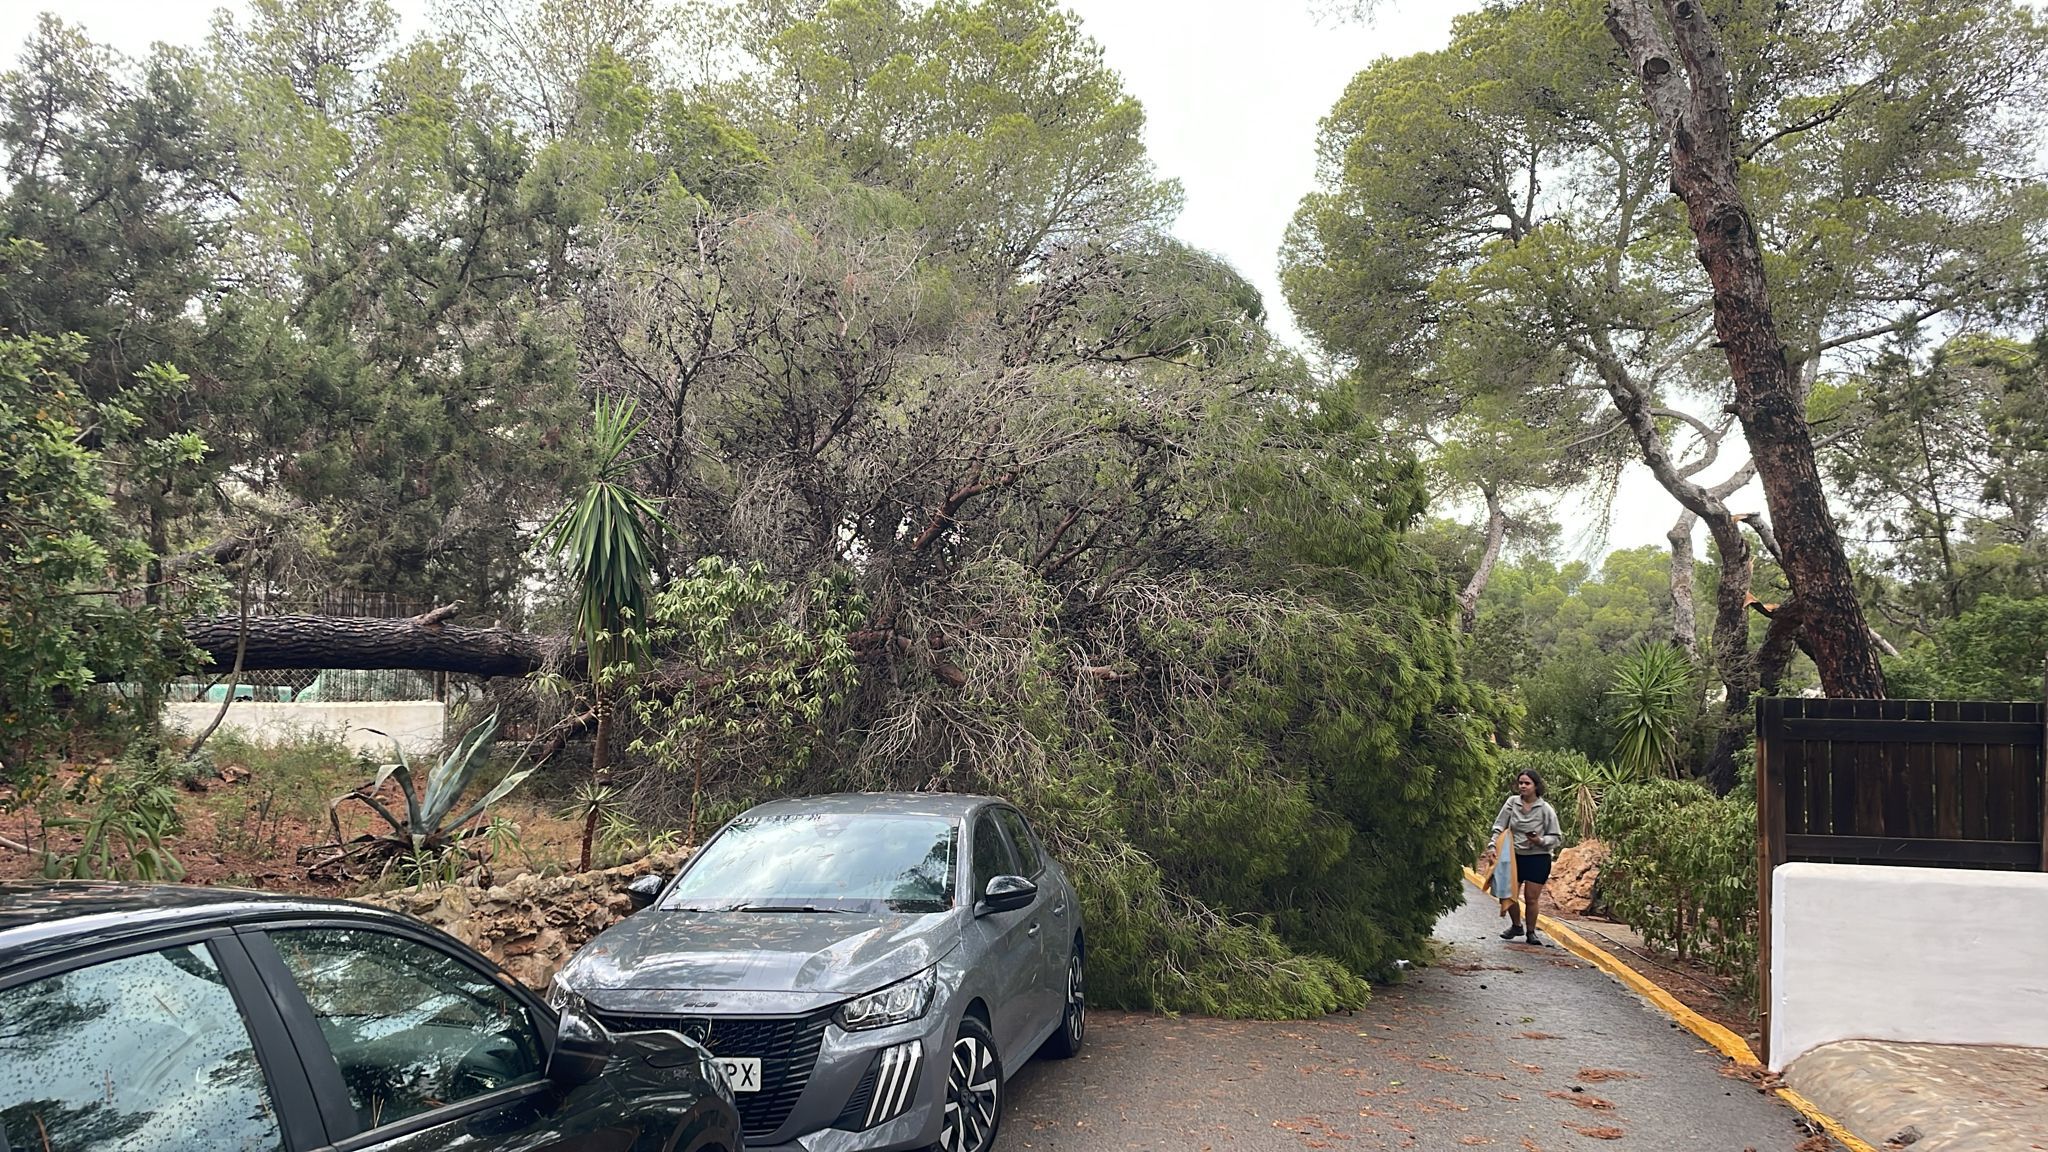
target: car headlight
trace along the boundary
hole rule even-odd
[[[836,1022],[847,1031],[869,1030],[907,1022],[921,1018],[927,1013],[935,995],[937,983],[935,966],[892,985],[857,998],[843,1005],[835,1015]]]
[[[581,1012],[586,1010],[587,1006],[582,996],[574,991],[563,981],[562,974],[558,972],[551,980],[545,998],[547,1004],[559,1014],[573,1010]]]

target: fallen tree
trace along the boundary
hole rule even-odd
[[[405,669],[466,674],[486,678],[523,675],[553,666],[572,676],[580,666],[570,638],[517,632],[499,628],[469,628],[446,623],[460,608],[452,603],[415,617],[386,619],[291,615],[249,618],[244,637],[242,619],[236,614],[194,618],[185,624],[182,635],[199,651],[211,657],[214,668],[232,667],[241,644],[243,670],[319,668],[336,669]]]

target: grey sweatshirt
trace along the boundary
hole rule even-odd
[[[1555,810],[1544,799],[1537,799],[1531,808],[1524,810],[1519,796],[1509,796],[1492,824],[1492,835],[1497,837],[1502,828],[1512,829],[1511,845],[1518,854],[1539,854],[1553,850],[1562,843],[1561,825]],[[1539,837],[1541,847],[1531,847],[1529,840],[1531,836]]]

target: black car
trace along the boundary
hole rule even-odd
[[[114,884],[0,882],[0,1152],[443,1152],[742,1152],[741,1128],[730,1090],[703,1048],[673,1032],[612,1033],[576,1014],[561,1016],[487,960],[450,937],[398,914],[349,903],[219,889]]]

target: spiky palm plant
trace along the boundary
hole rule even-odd
[[[592,761],[593,779],[601,786],[609,781],[608,754],[613,710],[606,682],[610,670],[636,662],[644,653],[643,631],[653,565],[655,535],[666,528],[657,503],[633,489],[628,481],[635,460],[627,455],[639,431],[634,401],[608,402],[601,397],[595,404],[593,431],[594,473],[582,494],[542,530],[551,557],[565,558],[578,590],[577,632],[586,645],[595,724]],[[581,868],[588,870],[596,818],[586,821]]]
[[[1684,719],[1694,669],[1683,650],[1668,644],[1643,643],[1618,666],[1610,694],[1620,706],[1613,725],[1617,738],[1614,750],[1615,762],[1624,772],[1637,777],[1676,774],[1680,727]]]

